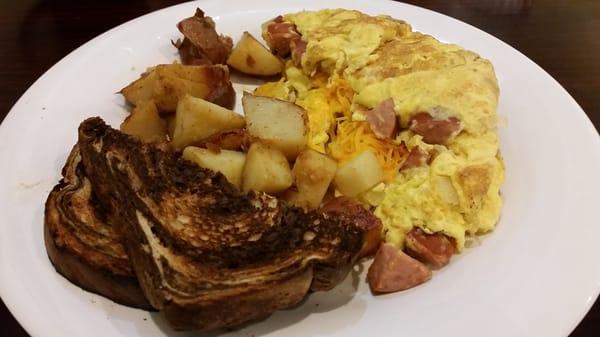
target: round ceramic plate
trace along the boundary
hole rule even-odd
[[[598,205],[600,161],[600,138],[582,110],[563,88],[537,65],[503,42],[469,25],[430,11],[389,1],[329,1],[240,0],[187,3],[150,14],[120,26],[92,40],[63,59],[38,80],[19,100],[0,127],[0,293],[7,306],[29,333],[35,336],[131,336],[190,335],[172,331],[159,314],[124,307],[74,286],[55,272],[47,257],[43,242],[42,229],[45,197],[60,177],[60,170],[71,147],[75,143],[77,126],[84,118],[98,115],[116,127],[126,114],[122,98],[114,93],[134,79],[149,66],[176,61],[177,55],[169,40],[179,37],[175,25],[180,19],[190,16],[198,5],[216,20],[218,30],[237,39],[245,29],[258,37],[261,22],[282,13],[326,7],[351,7],[372,14],[387,14],[410,22],[416,30],[428,33],[443,41],[456,43],[479,53],[494,63],[501,90],[499,113],[508,121],[501,131],[501,148],[506,162],[507,178],[503,190],[505,203],[501,220],[493,233],[482,239],[482,244],[455,257],[450,265],[435,274],[432,280],[408,291],[377,297],[372,296],[364,279],[365,272],[356,273],[331,292],[312,294],[300,307],[275,313],[269,318],[227,333],[228,336],[470,336],[565,336],[574,328],[595,300],[600,284]],[[238,93],[253,83],[236,83]]]

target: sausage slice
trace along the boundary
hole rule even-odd
[[[428,265],[434,269],[438,269],[448,264],[451,258],[456,252],[456,247],[453,239],[441,233],[426,234],[421,228],[414,228],[407,234],[405,243],[407,252],[411,256]]]
[[[392,245],[388,244],[382,244],[377,252],[374,260],[368,271],[367,280],[373,293],[386,293],[404,290],[411,288],[427,281],[431,278],[431,271],[422,263],[414,259]]]
[[[415,133],[421,135],[426,143],[433,144],[445,144],[461,130],[461,123],[456,117],[450,117],[446,119],[436,119],[426,112],[419,112],[412,117],[409,124],[409,129]]]
[[[378,138],[393,138],[397,130],[397,120],[394,108],[394,103],[391,97],[383,101],[373,108],[366,112],[366,118],[372,130]]]

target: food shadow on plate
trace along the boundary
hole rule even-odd
[[[360,282],[360,275],[364,270],[364,261],[358,263],[342,283],[330,291],[310,293],[296,306],[289,309],[278,311],[266,318],[244,324],[232,329],[220,329],[212,331],[175,331],[161,314],[157,312],[150,313],[151,319],[166,336],[192,337],[237,336],[243,337],[256,336],[264,336],[299,323],[312,315],[317,315],[340,309],[352,301],[352,309],[346,311],[342,319],[328,316],[327,324],[312,324],[308,328],[306,324],[302,328],[301,336],[322,334],[341,330],[350,326],[355,322],[359,321],[366,309],[366,302],[356,293]]]
[[[258,86],[263,84],[267,82],[271,82],[278,81],[281,77],[280,75],[268,76],[260,76],[248,75],[236,70],[231,67],[228,67],[230,72],[230,79],[232,83],[237,84],[251,86]]]

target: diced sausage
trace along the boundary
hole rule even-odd
[[[372,292],[377,293],[386,293],[399,291],[409,289],[427,281],[431,278],[431,272],[425,265],[406,254],[392,245],[388,244],[381,244],[376,254],[373,262],[368,270],[367,279]]]
[[[434,269],[438,269],[448,264],[452,256],[456,251],[455,241],[442,233],[427,234],[421,228],[414,228],[407,234],[405,244],[407,253],[422,262]]]
[[[459,132],[461,128],[461,123],[456,117],[450,117],[446,119],[434,119],[429,113],[423,112],[419,112],[413,116],[409,124],[409,129],[415,133],[421,135],[426,143],[433,144],[446,144],[448,140]]]
[[[327,201],[321,208],[322,212],[354,222],[357,227],[366,231],[365,237],[365,241],[358,257],[366,256],[374,253],[377,249],[381,241],[381,237],[382,223],[380,219],[375,216],[372,212],[366,209],[359,203],[347,197],[337,197]]]
[[[266,33],[264,37],[272,52],[282,57],[284,57],[290,54],[292,46],[292,42],[301,38],[301,34],[296,29],[295,24],[284,22],[281,17],[277,17],[267,25]]]
[[[301,65],[301,59],[302,55],[306,52],[307,44],[307,42],[301,39],[296,39],[291,41],[291,47],[292,59],[294,63],[297,67]]]
[[[211,17],[204,16],[204,12],[198,8],[194,16],[185,19],[178,23],[177,27],[184,36],[183,41],[178,41],[173,44],[178,48],[183,64],[197,65],[200,64],[225,64],[233,46],[232,39],[227,36],[219,35],[216,31],[214,22]]]
[[[394,103],[392,98],[388,98],[380,103],[372,109],[366,111],[366,118],[372,130],[378,138],[392,138],[397,130],[397,120],[394,108]]]
[[[425,152],[420,147],[416,146],[411,149],[407,158],[401,166],[400,170],[408,169],[418,167],[426,164],[430,157],[429,153]]]

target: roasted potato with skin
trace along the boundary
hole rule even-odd
[[[172,142],[175,149],[179,150],[185,148],[186,146],[195,144],[221,131],[242,128],[245,124],[245,119],[240,115],[234,112],[202,99],[188,95],[185,95],[178,103],[176,112]]]
[[[244,151],[248,149],[250,145],[251,140],[247,133],[245,129],[234,129],[230,130],[222,131],[211,136],[201,142],[196,146],[207,148],[212,148],[229,150],[236,151]]]
[[[370,189],[382,181],[383,181],[383,170],[375,154],[370,150],[366,150],[349,161],[338,167],[334,180],[335,187],[345,196],[354,197]]]
[[[178,64],[165,64],[151,68],[138,79],[122,89],[121,93],[130,104],[136,105],[145,100],[153,100],[160,112],[171,112],[175,111],[179,99],[187,94],[207,100],[226,107],[233,107],[235,96],[232,85],[229,79],[229,73],[227,67],[220,65],[191,66]]]
[[[120,91],[120,92],[125,98],[127,102],[135,106],[139,104],[144,101],[152,100],[154,96],[154,92],[157,81],[157,73],[154,68],[149,69],[149,70],[142,74],[140,78],[131,83]]]
[[[221,150],[217,152],[212,151],[208,149],[189,146],[184,149],[182,156],[185,159],[190,160],[199,166],[213,171],[222,173],[226,177],[228,181],[239,189],[242,187],[242,175],[246,158],[246,154],[242,152],[225,150]]]
[[[158,111],[155,105],[152,101],[142,101],[136,106],[128,117],[121,123],[120,128],[122,132],[136,137],[145,142],[158,142],[166,140],[167,130],[166,122],[160,118]]]
[[[297,157],[292,170],[295,186],[295,190],[289,192],[283,197],[289,202],[299,207],[314,209],[320,206],[321,202],[327,191],[329,186],[335,175],[337,167],[337,162],[333,159],[312,149],[305,149]]]
[[[270,194],[274,194],[285,190],[291,186],[293,181],[292,174],[286,157],[278,150],[269,146],[256,141],[250,147],[248,151],[242,177],[242,189],[245,193],[251,190],[260,191]]]
[[[227,64],[232,67],[241,72],[252,75],[265,76],[271,76],[281,73],[284,67],[283,63],[278,57],[274,55],[248,32],[244,32],[241,38],[232,51],[227,61]]]
[[[306,148],[308,131],[307,126],[307,118],[306,111],[299,106],[289,102],[269,97],[256,96],[249,93],[245,92],[242,100],[246,121],[246,127],[250,135],[279,150],[286,156],[288,160],[293,161],[302,149]]]

